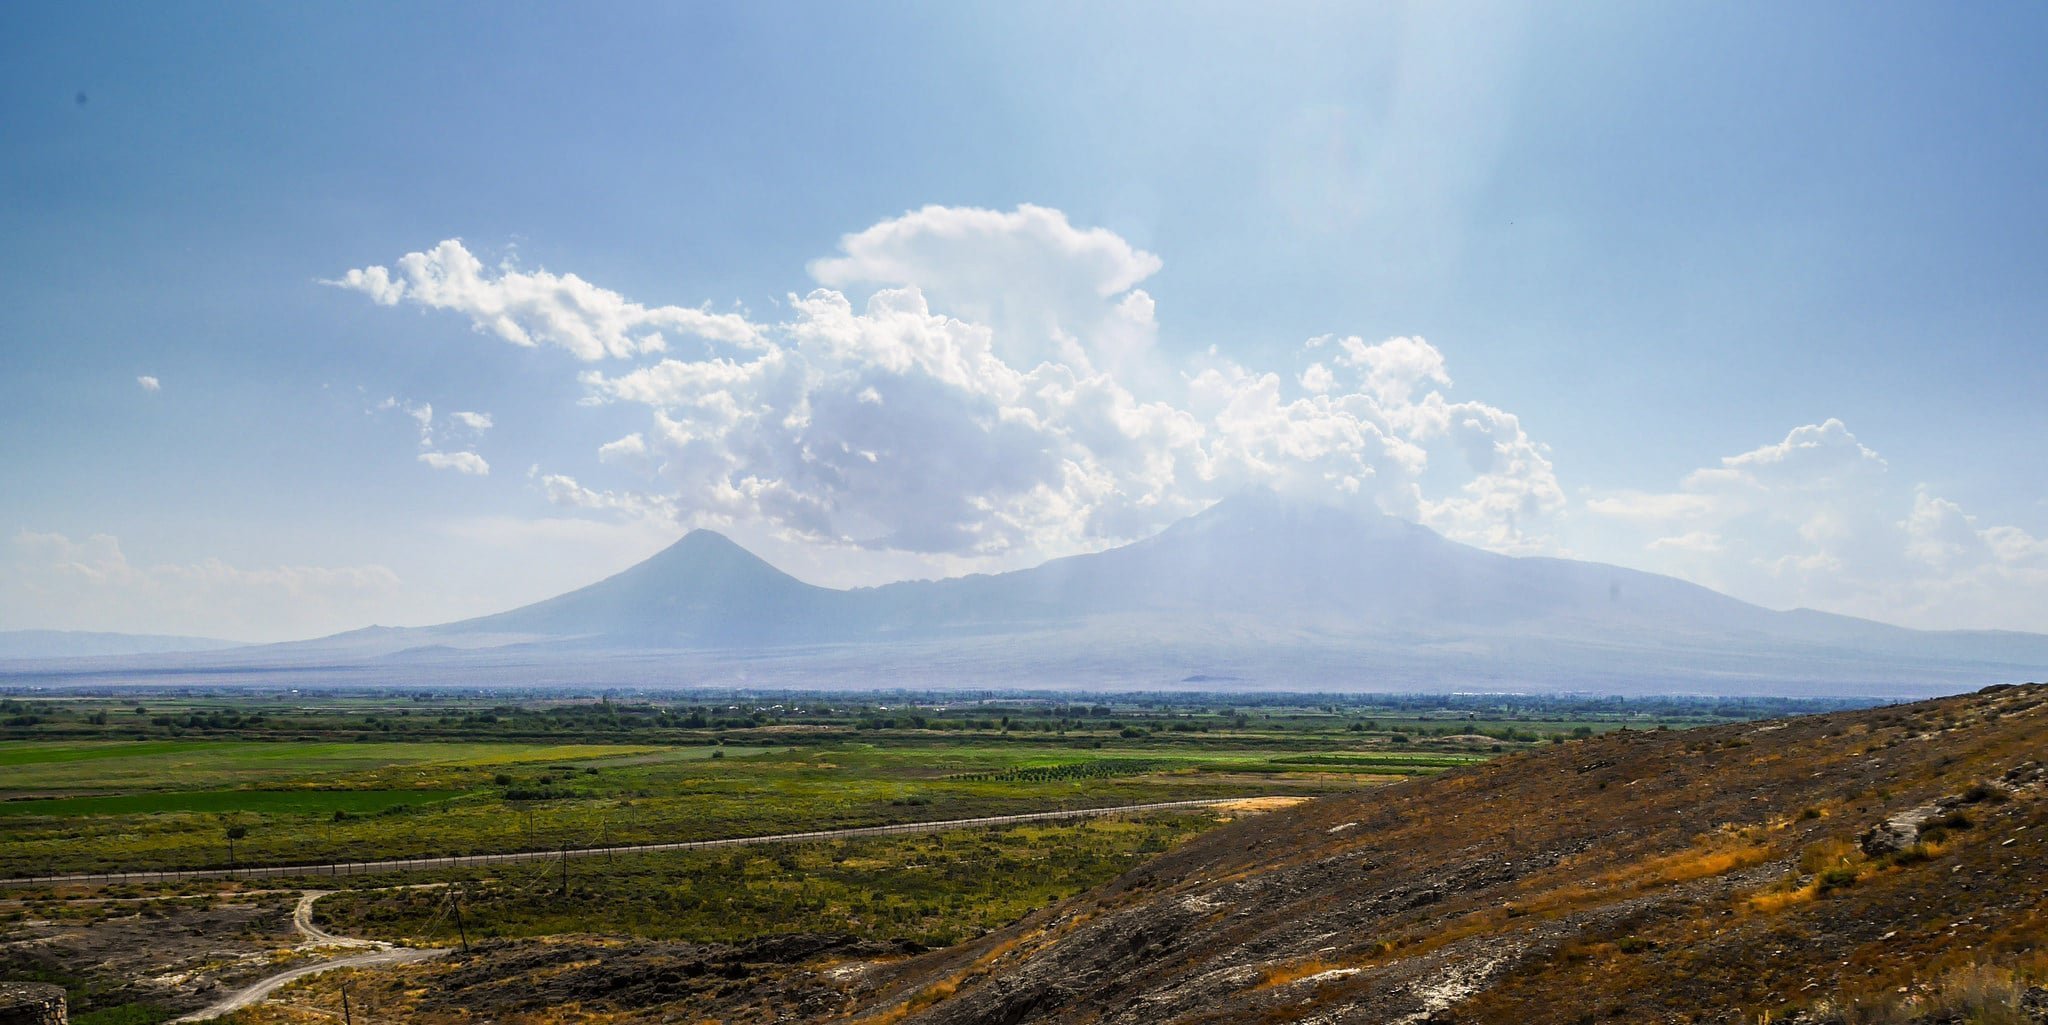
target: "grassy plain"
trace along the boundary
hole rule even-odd
[[[1052,751],[1001,745],[928,746],[855,742],[784,748],[677,749],[532,746],[449,758],[445,745],[423,744],[384,765],[307,766],[281,778],[276,760],[246,757],[243,743],[229,742],[230,754],[197,774],[210,788],[0,802],[0,878],[74,871],[191,868],[230,864],[227,830],[236,828],[235,864],[291,864],[693,840],[1190,798],[1321,792],[1368,784],[1401,766],[1286,766],[1257,751],[1227,750],[1163,757],[1157,752],[1106,746]],[[179,779],[175,769],[143,772],[150,760],[192,759],[193,752],[54,763],[57,767],[124,765],[158,782]],[[50,792],[31,764],[17,767],[9,791]],[[218,787],[245,779],[248,788]]]
[[[1178,799],[1329,792],[1456,766],[1519,747],[1626,727],[1723,719],[1784,710],[1700,704],[1493,698],[1343,699],[1208,695],[1101,699],[822,695],[629,702],[569,696],[501,697],[382,691],[342,694],[221,692],[0,699],[0,877],[85,871],[174,869],[452,855],[702,839]]]

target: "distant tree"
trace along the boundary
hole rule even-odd
[[[224,832],[228,847],[231,871],[237,864],[234,844],[248,835],[248,830],[246,826],[239,824],[232,824],[227,826]]]

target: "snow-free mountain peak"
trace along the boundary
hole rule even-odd
[[[1767,610],[1674,578],[1568,559],[1510,556],[1455,542],[1423,526],[1355,507],[1254,492],[1232,497],[1143,541],[1012,572],[846,590],[816,587],[788,575],[716,532],[696,530],[643,562],[579,590],[507,612],[437,627],[369,632],[211,656],[153,656],[168,666],[302,665],[354,678],[351,663],[448,683],[521,678],[558,682],[722,683],[727,685],[1076,687],[1179,686],[1188,678],[1228,676],[1248,686],[1297,690],[1458,688],[1900,694],[1939,692],[2048,676],[2048,637],[2024,634],[1930,633],[1826,614]]]

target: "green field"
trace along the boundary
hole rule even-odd
[[[1054,696],[784,694],[780,696],[647,695],[627,702],[580,694],[507,697],[377,690],[327,693],[225,691],[0,699],[0,877],[427,857],[709,839],[1156,801],[1337,792],[1454,768],[1530,745],[1616,730],[1786,712],[1783,704],[1486,696],[1124,695],[1083,700]]]
[[[0,797],[51,792],[85,766],[119,766],[123,779],[148,780],[157,788],[191,779],[193,787],[0,802],[0,877],[79,871],[216,867],[231,864],[225,830],[241,828],[232,861],[243,865],[365,860],[703,839],[1179,799],[1321,792],[1365,785],[1403,770],[1397,758],[1376,766],[1291,766],[1272,761],[1268,751],[1221,749],[1169,755],[1143,748],[1071,746],[1049,749],[997,744],[876,744],[856,742],[800,747],[663,748],[647,746],[313,744],[305,759],[278,759],[261,744],[230,741],[215,756],[182,745],[169,752],[150,742],[102,758],[33,762],[15,766]]]
[[[709,756],[711,746],[677,749],[643,745],[548,744],[417,741],[408,742],[258,741],[221,739],[184,741],[76,742],[15,741],[0,748],[0,764],[9,768],[0,782],[0,795],[47,794],[68,796],[79,791],[120,791],[216,788],[298,783],[311,779],[329,779],[363,772],[384,773],[410,766],[425,776],[465,768],[660,752],[670,756]]]
[[[400,806],[428,804],[460,795],[451,790],[305,790],[233,790],[155,793],[0,802],[0,816],[42,816],[63,818],[181,813],[251,813],[289,815],[375,814]]]

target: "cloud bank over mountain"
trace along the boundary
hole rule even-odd
[[[859,568],[834,584],[1018,565],[1140,538],[1252,486],[1389,513],[1499,552],[1573,554],[1673,573],[1772,606],[1810,605],[1925,626],[2048,627],[2048,543],[2014,527],[1980,525],[1951,501],[1890,475],[1884,460],[1831,418],[1689,474],[1670,490],[1568,492],[1548,452],[1513,412],[1454,391],[1451,360],[1422,337],[1311,337],[1288,366],[1252,367],[1214,350],[1185,357],[1161,342],[1159,311],[1143,285],[1167,264],[1106,229],[1076,226],[1061,211],[1026,204],[1010,211],[929,206],[842,237],[838,252],[809,263],[813,285],[789,294],[773,319],[701,306],[648,305],[573,274],[485,264],[454,238],[385,265],[350,269],[330,283],[386,304],[456,313],[487,338],[566,352],[587,404],[641,410],[643,425],[592,452],[594,469],[535,466],[528,476],[555,502],[579,514],[754,531]]]

